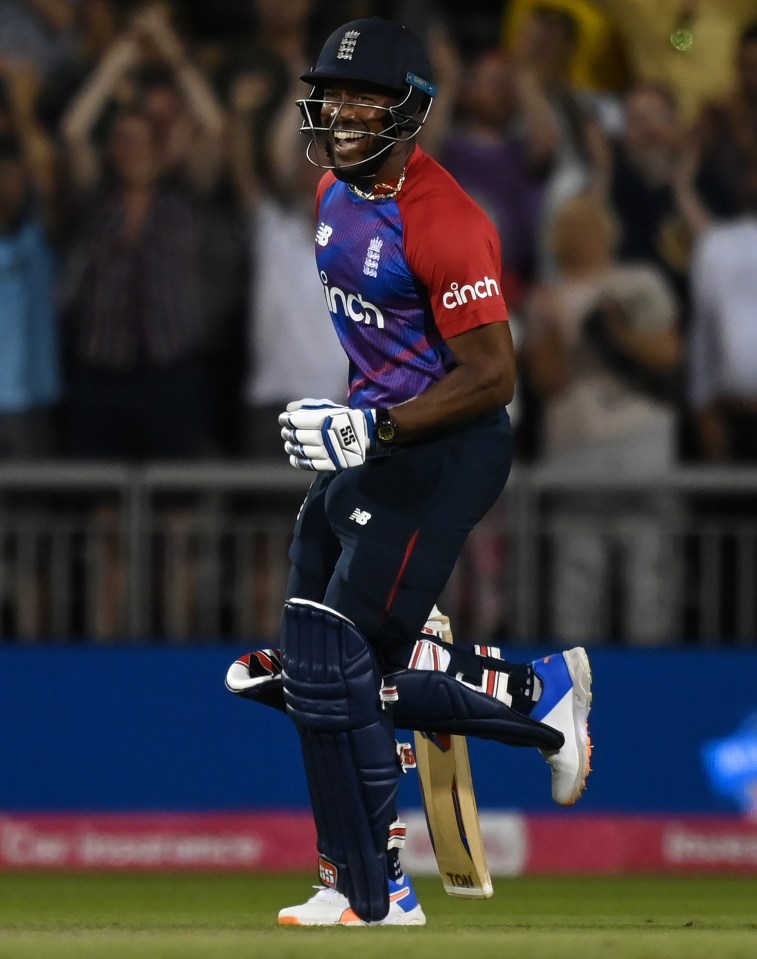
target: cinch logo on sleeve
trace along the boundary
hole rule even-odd
[[[449,309],[453,309],[470,301],[500,295],[500,289],[495,279],[487,276],[471,284],[465,284],[461,287],[456,281],[451,284],[449,290],[444,293],[442,299],[443,305]]]
[[[383,329],[385,324],[383,314],[379,308],[365,299],[358,293],[347,293],[337,286],[328,286],[328,278],[325,272],[321,271],[319,275],[323,285],[328,309],[334,315],[338,314],[340,305],[343,312],[355,322],[361,322],[367,325],[375,324],[377,328]]]

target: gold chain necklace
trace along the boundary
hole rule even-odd
[[[406,172],[404,168],[395,187],[385,183],[378,183],[374,185],[374,191],[378,190],[383,191],[378,193],[374,192],[367,192],[362,190],[353,184],[349,184],[349,189],[360,198],[367,200],[373,201],[381,199],[387,199],[396,197],[401,190],[405,180]]]

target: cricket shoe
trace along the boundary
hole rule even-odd
[[[552,769],[552,796],[555,802],[563,806],[573,805],[582,793],[589,773],[592,747],[588,729],[588,720],[592,699],[592,674],[586,651],[580,646],[558,654],[554,654],[532,663],[532,668],[543,684],[541,695],[530,713],[530,717],[558,730],[564,735],[564,745],[558,750],[540,750]]]
[[[404,876],[398,881],[388,879],[390,904],[387,916],[382,920],[368,923],[360,919],[352,909],[347,898],[333,888],[316,885],[316,893],[306,902],[300,905],[285,908],[280,911],[278,917],[278,925],[319,926],[413,925],[426,925],[426,919],[408,876]]]

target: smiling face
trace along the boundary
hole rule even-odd
[[[379,88],[373,88],[369,85],[342,83],[338,85],[327,82],[324,89],[320,120],[326,136],[325,146],[337,174],[348,178],[351,170],[360,177],[374,174],[388,175],[386,168],[391,169],[396,130],[389,108],[397,104],[402,97]],[[381,158],[377,164],[370,163],[378,154]],[[393,134],[391,138],[382,135],[391,129]]]

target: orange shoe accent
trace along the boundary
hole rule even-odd
[[[303,925],[297,917],[289,916],[279,917],[277,923],[280,925]]]
[[[351,907],[344,911],[340,918],[339,923],[341,924],[364,923],[354,911]],[[398,901],[410,894],[410,888],[406,888],[400,890],[397,892],[390,895],[390,903]]]
[[[573,806],[583,794],[586,788],[588,777],[592,770],[591,764],[591,760],[593,748],[590,736],[587,731],[587,744],[588,758],[586,774],[575,798],[570,803],[564,804],[567,806]]]
[[[339,920],[339,924],[361,923],[362,925],[363,922],[357,915],[351,907],[343,912]]]

